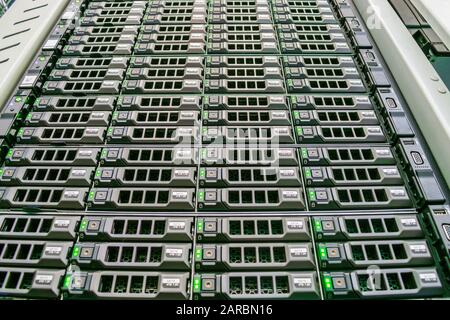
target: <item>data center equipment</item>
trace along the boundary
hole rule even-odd
[[[450,295],[450,80],[450,29],[448,25],[450,10],[436,11],[424,0],[20,0],[0,20],[0,166],[0,299],[167,299],[194,300],[217,299],[287,299],[310,300],[356,299],[447,299]],[[449,8],[445,1],[439,0],[432,6]]]

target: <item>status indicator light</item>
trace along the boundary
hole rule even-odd
[[[311,190],[308,192],[309,198],[311,201],[315,201],[316,199],[315,191],[313,190]]]
[[[307,158],[308,157],[307,150],[306,148],[302,148],[301,150],[302,156],[302,158]]]
[[[197,225],[197,232],[203,232],[203,220],[198,220]]]
[[[324,279],[323,283],[324,283],[325,290],[330,291],[333,289],[332,284],[331,277],[329,276],[325,276]]]
[[[78,247],[74,247],[72,254],[72,257],[77,257],[79,256],[80,248]]]
[[[309,169],[305,169],[305,174],[306,178],[311,178],[312,174],[311,175],[311,170]]]
[[[201,279],[199,277],[195,277],[193,283],[193,291],[196,292],[200,292],[201,286]]]
[[[71,282],[71,275],[67,275],[64,279],[63,288],[68,288],[70,286]]]
[[[202,259],[202,249],[200,248],[196,248],[195,253],[195,260],[197,261],[201,261]]]
[[[320,220],[316,220],[315,223],[315,227],[316,231],[322,231],[322,227],[321,222]]]
[[[199,192],[199,199],[200,201],[204,201],[204,192]]]
[[[79,230],[82,231],[84,231],[86,229],[88,222],[87,220],[82,220],[82,222],[81,222]]]
[[[326,250],[325,248],[320,248],[320,257],[321,259],[325,259],[327,257]]]

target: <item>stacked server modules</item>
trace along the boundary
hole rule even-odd
[[[0,188],[0,299],[170,299],[193,300],[216,299],[441,299],[449,296],[450,262],[450,216],[448,187],[405,97],[354,2],[345,0],[63,0],[51,1],[46,10],[56,13],[32,55],[3,104],[0,117],[1,145]]]

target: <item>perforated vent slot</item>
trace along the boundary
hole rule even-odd
[[[384,203],[388,202],[388,196],[386,190],[381,188],[370,188],[350,189],[338,188],[337,191],[338,200],[343,203]]]
[[[399,232],[399,227],[395,218],[345,218],[344,222],[347,231],[351,234],[363,234],[386,233],[391,233],[395,234]]]
[[[13,237],[14,234],[25,235],[34,235],[38,236],[41,234],[48,234],[51,229],[53,222],[53,218],[27,217],[8,217],[4,218],[0,226],[0,234]]]
[[[164,235],[166,232],[166,220],[146,220],[118,219],[114,219],[111,226],[111,234],[116,235]]]
[[[314,97],[314,104],[319,107],[331,106],[336,107],[344,107],[342,108],[349,107],[354,107],[356,104],[354,98],[350,97]]]
[[[243,295],[285,295],[290,293],[290,282],[288,276],[270,276],[268,275],[262,276],[255,274],[256,275],[240,276],[234,275],[229,277],[229,288],[228,288],[230,296]]]
[[[357,280],[359,288],[362,292],[366,292],[375,291],[381,292],[385,291],[388,292],[392,292],[404,290],[415,290],[421,285],[417,283],[417,278],[414,273],[406,270],[404,271],[396,271],[382,270],[380,277],[377,277],[377,284],[368,274],[362,273],[357,273]]]

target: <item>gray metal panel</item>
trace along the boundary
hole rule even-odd
[[[3,105],[9,97],[17,83],[42,44],[62,12],[69,2],[69,0],[20,0],[15,3],[0,20],[0,73],[3,77],[0,77],[0,105]]]
[[[377,43],[411,110],[437,162],[448,185],[450,185],[450,151],[450,107],[450,92],[410,34],[394,10],[386,0],[354,0],[372,35]]]

